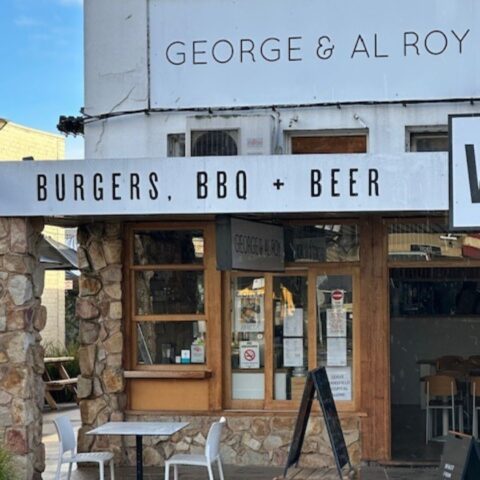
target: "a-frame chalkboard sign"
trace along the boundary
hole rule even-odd
[[[333,397],[325,368],[321,367],[311,371],[308,373],[300,407],[286,465],[283,473],[286,478],[287,471],[293,464],[298,465],[302,447],[315,393],[316,392],[323,414],[338,472],[340,479],[342,478],[342,470],[344,466],[348,464],[349,470],[353,470],[350,462],[348,453]]]
[[[455,432],[449,432],[443,450],[440,468],[441,478],[451,480],[476,480],[480,479],[480,450],[478,442],[471,436]]]

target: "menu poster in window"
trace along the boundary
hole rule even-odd
[[[330,367],[326,369],[330,385],[334,399],[338,401],[352,401],[352,384],[351,367]]]
[[[239,343],[240,355],[240,368],[245,369],[253,369],[260,368],[260,353],[259,342],[249,341],[242,341]]]
[[[286,337],[303,337],[303,308],[296,308],[292,313],[287,313],[284,319],[283,335]]]
[[[327,366],[347,366],[347,338],[337,338],[333,337],[327,339]]]
[[[241,294],[236,296],[235,303],[236,331],[239,332],[264,332],[264,326],[263,295],[245,295]]]
[[[337,309],[327,309],[327,337],[347,337],[347,317],[346,310],[342,308]]]
[[[283,354],[284,362],[284,367],[301,367],[304,365],[303,352],[303,338],[283,338],[283,346],[284,350]]]

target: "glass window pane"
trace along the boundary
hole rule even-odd
[[[450,318],[454,316],[460,317],[480,315],[480,268],[445,268],[395,268],[390,270],[390,308],[392,317],[428,317],[440,315]]]
[[[204,314],[204,275],[203,271],[177,271],[165,270],[163,271],[146,271],[136,272],[135,278],[136,298],[136,315],[164,314]]]
[[[141,265],[172,264],[199,264],[203,263],[204,249],[204,240],[202,231],[189,231],[185,230],[171,231],[158,230],[156,231],[150,231],[136,232],[134,236],[134,265]]]
[[[307,372],[308,361],[307,348],[308,329],[307,324],[308,315],[307,286],[307,279],[303,276],[276,276],[273,281],[274,342],[274,400],[295,400],[300,401],[302,396]]]
[[[394,223],[389,225],[388,244],[389,260],[396,261],[438,261],[452,259],[480,259],[480,233],[470,232],[449,232],[447,226],[440,221],[433,223],[428,221],[424,223],[409,224],[403,223]]]
[[[206,350],[205,346],[206,334],[206,321],[179,321],[177,322],[140,322],[136,323],[137,329],[137,361],[139,365],[166,364],[187,364],[191,363],[202,364],[206,363]]]
[[[264,277],[238,277],[233,280],[232,289],[232,307],[233,311],[232,326],[231,362],[232,370],[232,399],[264,399],[265,384],[264,369],[264,291],[265,281]]]
[[[418,152],[425,152],[448,151],[449,140],[448,136],[448,132],[412,132],[410,135],[410,143],[411,151]]]
[[[328,262],[359,261],[359,235],[357,225],[312,225],[310,226],[290,226],[285,228],[285,256],[287,262]]]
[[[316,293],[318,326],[317,345],[317,356],[318,366],[326,366],[334,398],[337,400],[352,401],[353,383],[353,337],[352,332],[353,324],[353,300],[352,279],[351,275],[319,275],[316,281]]]

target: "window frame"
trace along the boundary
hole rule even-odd
[[[318,322],[316,308],[316,277],[321,274],[336,275],[348,275],[352,276],[353,301],[352,345],[353,349],[352,362],[352,401],[336,401],[337,409],[341,412],[352,412],[357,411],[360,404],[360,326],[360,267],[359,262],[332,262],[328,263],[304,264],[287,264],[285,271],[281,273],[240,271],[226,272],[224,287],[224,297],[226,306],[223,318],[224,330],[224,383],[223,402],[225,409],[240,410],[254,410],[263,409],[281,411],[299,410],[300,400],[275,400],[274,395],[274,361],[273,302],[267,299],[273,299],[273,278],[279,276],[305,276],[307,281],[308,314],[307,327],[307,371],[317,367],[317,340]],[[240,277],[249,277],[252,276],[263,276],[265,280],[264,308],[265,318],[264,343],[264,376],[265,388],[263,400],[236,400],[232,398],[232,373],[231,357],[232,353],[231,342],[233,315],[234,307],[232,295],[233,279]],[[313,407],[318,410],[318,405]]]
[[[331,154],[360,155],[369,152],[369,129],[366,127],[362,128],[341,129],[303,130],[285,130],[286,148],[286,154],[292,154],[292,142],[294,137],[324,137],[329,138],[355,136],[365,136],[366,151],[363,153],[331,153]],[[316,154],[313,151],[312,154]],[[326,152],[324,154],[330,154]]]
[[[190,372],[192,378],[197,378],[200,373],[202,378],[208,378],[215,360],[212,350],[211,327],[215,336],[215,316],[212,310],[212,289],[215,282],[209,271],[212,267],[210,258],[215,251],[214,236],[214,229],[212,225],[206,222],[186,223],[151,223],[133,223],[127,225],[126,232],[125,293],[125,308],[127,320],[126,325],[126,330],[129,334],[126,339],[126,366],[130,373],[130,378],[140,376],[138,372],[151,373],[153,377],[162,378],[162,372],[166,378],[188,378]],[[139,271],[162,271],[160,270],[177,271],[203,271],[204,277],[204,314],[158,314],[136,315],[135,273]],[[138,337],[136,325],[140,322],[163,322],[206,321],[206,355],[204,364],[156,364],[148,365],[138,364]],[[156,264],[134,265],[134,237],[136,232],[157,231],[190,231],[192,230],[202,231],[204,241],[203,262],[194,264]]]

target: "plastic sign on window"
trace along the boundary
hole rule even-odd
[[[239,343],[240,351],[240,368],[245,369],[253,369],[260,368],[260,353],[259,342],[250,341],[243,341]]]

